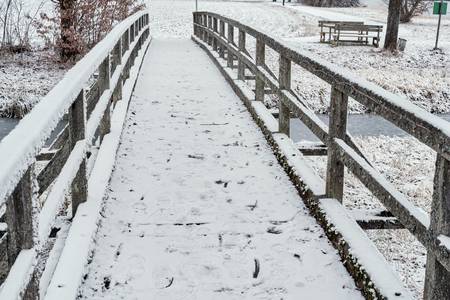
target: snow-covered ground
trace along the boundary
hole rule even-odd
[[[432,112],[441,113],[450,112],[450,20],[444,18],[442,23],[440,51],[433,51],[437,19],[433,16],[418,17],[410,24],[401,24],[399,36],[408,40],[406,51],[398,55],[392,55],[374,47],[358,46],[344,46],[335,48],[319,43],[319,29],[316,22],[320,19],[341,19],[356,18],[370,24],[378,23],[385,24],[387,17],[387,9],[377,0],[379,4],[358,8],[325,8],[307,7],[292,3],[284,7],[271,1],[240,2],[222,1],[199,1],[199,10],[213,11],[240,21],[291,44],[296,48],[309,51],[329,61],[346,68],[393,92],[406,95],[412,102]],[[192,11],[195,7],[195,1],[150,1],[152,24],[152,33],[156,36],[168,36],[189,37],[192,33]],[[323,113],[328,111],[330,86],[317,78],[300,68],[293,67],[293,88],[316,112]],[[268,50],[267,61],[277,75],[278,56]],[[351,112],[357,113],[365,111],[361,105],[351,102]],[[277,99],[267,99],[269,106],[274,106]]]
[[[66,66],[56,63],[53,54],[47,51],[38,51],[34,52],[27,52],[15,54],[7,53],[0,53],[0,117],[17,118],[21,118],[27,113],[61,80],[67,70]]]
[[[93,257],[85,282],[80,291],[82,299],[288,299],[301,296],[307,299],[363,299],[341,262],[336,250],[329,243],[322,230],[308,213],[295,188],[277,161],[259,129],[241,102],[204,52],[189,40],[155,40],[150,48],[132,100],[115,170],[113,174]]]

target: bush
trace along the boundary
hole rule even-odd
[[[301,2],[307,5],[313,6],[324,7],[353,7],[358,6],[360,5],[359,0],[301,0],[298,2]]]
[[[420,15],[427,11],[430,6],[432,2],[428,2],[423,0],[403,0],[402,3],[400,13],[400,22],[405,23],[409,22],[411,21],[413,17]]]

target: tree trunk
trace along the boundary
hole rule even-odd
[[[12,0],[9,0],[7,3],[5,12],[4,21],[3,31],[2,42],[2,46],[5,47],[6,45],[7,37],[6,39],[7,32],[8,20],[8,16],[11,5]]]
[[[61,39],[61,49],[60,56],[63,61],[67,61],[75,58],[78,53],[77,48],[75,44],[75,32],[74,28],[75,24],[75,0],[59,0],[60,10],[60,17]]]
[[[396,51],[398,46],[398,34],[400,19],[400,15],[402,0],[389,0],[389,9],[388,14],[387,27],[385,39],[384,49],[391,51]]]

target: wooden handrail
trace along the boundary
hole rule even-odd
[[[324,197],[336,199],[342,203],[344,182],[344,167],[348,168],[381,202],[397,220],[417,238],[428,250],[427,274],[425,282],[425,297],[429,297],[428,291],[433,290],[445,295],[450,291],[450,241],[450,210],[450,123],[414,105],[407,99],[387,91],[376,85],[305,51],[295,49],[263,33],[232,19],[210,12],[194,12],[194,40],[210,53],[220,48],[219,57],[211,55],[222,72],[251,110],[256,110],[257,121],[263,123],[263,129],[273,128],[273,122],[265,120],[266,115],[258,115],[264,108],[254,103],[262,101],[267,87],[279,96],[279,112],[277,132],[270,132],[270,141],[276,140],[273,135],[280,134],[290,137],[289,120],[292,115],[298,117],[328,148],[328,159],[325,195],[314,195],[317,202]],[[411,203],[371,165],[346,131],[349,96],[438,152],[437,158],[431,216]],[[324,125],[290,87],[291,64],[296,64],[331,85],[331,109],[329,126]],[[279,54],[279,75],[271,74],[265,65],[265,47],[269,47]],[[255,60],[250,55],[245,44],[245,35],[251,35],[256,41]],[[227,28],[226,34],[208,26],[206,20],[217,20]],[[242,89],[247,78],[255,78],[254,93],[250,94]],[[238,60],[237,80],[227,75],[235,68],[234,60]],[[234,34],[235,28],[239,33],[239,46],[234,43]],[[247,71],[253,76],[244,76]]]
[[[56,220],[67,207],[73,207],[66,217],[74,217],[80,204],[86,201],[88,191],[87,182],[89,178],[88,159],[95,163],[96,157],[91,155],[92,151],[101,146],[103,137],[109,133],[111,124],[110,118],[116,104],[122,97],[122,86],[129,80],[128,75],[135,62],[138,52],[149,38],[149,15],[145,10],[128,18],[113,28],[113,30],[67,73],[64,77],[17,126],[13,131],[0,142],[0,155],[2,162],[0,173],[0,206],[7,206],[3,218],[6,223],[7,229],[0,241],[0,249],[6,249],[6,254],[0,258],[9,266],[7,270],[2,269],[2,274],[8,275],[0,291],[0,299],[38,299],[40,274],[38,266],[45,265],[46,258],[42,253],[43,249],[50,251],[52,247],[48,240]],[[53,130],[62,127],[55,141],[48,141]],[[45,166],[36,168],[37,156]],[[44,147],[46,143],[51,145],[50,150]],[[58,126],[59,122],[67,125]]]

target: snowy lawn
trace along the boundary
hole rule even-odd
[[[307,299],[362,299],[361,295],[343,266],[338,255],[304,205],[249,113],[205,53],[190,40],[155,40],[150,47],[130,108],[115,170],[113,174],[93,257],[85,282],[80,291],[83,299],[288,299],[300,295]]]
[[[267,33],[292,45],[298,49],[307,50],[329,61],[344,67],[393,92],[404,95],[416,104],[432,112],[441,113],[450,112],[450,20],[443,18],[441,35],[441,50],[433,51],[437,18],[430,16],[418,17],[410,24],[401,24],[400,36],[408,40],[406,51],[398,55],[392,55],[385,53],[380,49],[368,46],[341,46],[336,48],[319,42],[319,29],[317,25],[318,20],[323,18],[343,20],[351,17],[360,19],[369,24],[384,24],[386,19],[387,9],[378,5],[359,8],[344,8],[338,9],[306,7],[293,3],[285,7],[271,1],[238,2],[234,1],[203,1],[199,0],[199,10],[212,11],[230,17]],[[189,37],[192,33],[192,12],[195,8],[195,1],[172,1],[150,1],[152,34],[156,36]],[[294,67],[292,76],[294,88],[313,110],[319,113],[328,112],[330,86],[324,82],[300,68]],[[278,56],[268,49],[267,62],[276,75],[278,73],[277,66]],[[351,101],[351,112],[358,113],[366,111],[361,105]],[[274,106],[277,100],[268,98],[267,105]],[[253,48],[251,39],[249,39],[249,48]]]

